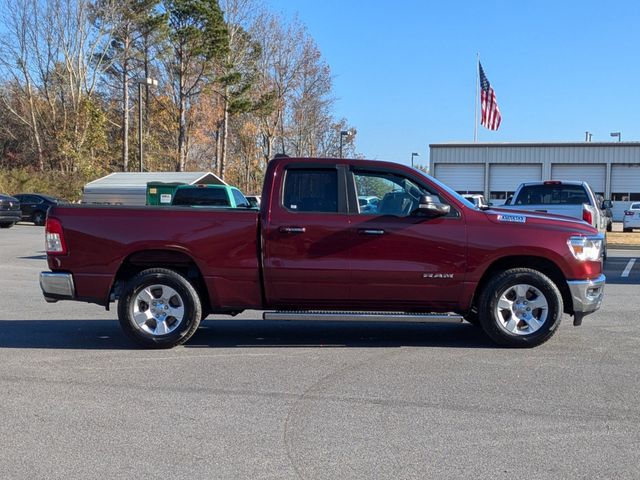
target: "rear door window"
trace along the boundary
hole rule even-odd
[[[286,173],[283,196],[283,206],[289,210],[299,212],[317,212],[338,213],[338,174],[336,169],[304,169],[288,168]]]
[[[178,189],[174,196],[173,205],[190,206],[210,206],[231,207],[230,202],[226,190],[222,188],[208,188],[194,188]]]
[[[516,199],[515,205],[545,205],[558,204],[577,205],[585,203],[590,203],[588,195],[583,186],[579,185],[551,184],[546,184],[542,185],[531,185],[522,187]]]

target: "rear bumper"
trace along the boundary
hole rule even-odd
[[[40,275],[40,284],[45,300],[50,303],[58,302],[58,300],[73,299],[75,298],[75,290],[72,273],[64,273],[41,272]]]
[[[597,279],[585,280],[567,281],[572,296],[574,315],[574,324],[580,325],[583,316],[598,310],[602,301],[606,279],[605,275],[601,274]]]

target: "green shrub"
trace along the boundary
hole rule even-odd
[[[69,173],[63,173],[56,171],[48,171],[42,172],[25,169],[13,169],[9,170],[0,171],[0,193],[12,194],[23,193],[39,193],[46,194],[74,202],[80,200],[82,195],[82,189],[85,184],[101,176],[98,174],[92,175],[84,174],[79,172]]]

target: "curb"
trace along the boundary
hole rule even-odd
[[[635,250],[640,250],[640,245],[627,245],[623,244],[607,243],[607,249],[614,249]]]

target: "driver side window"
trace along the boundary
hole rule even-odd
[[[374,172],[356,171],[354,175],[355,185],[358,202],[359,215],[383,215],[408,216],[418,208],[420,196],[433,194],[407,178],[395,174]]]

